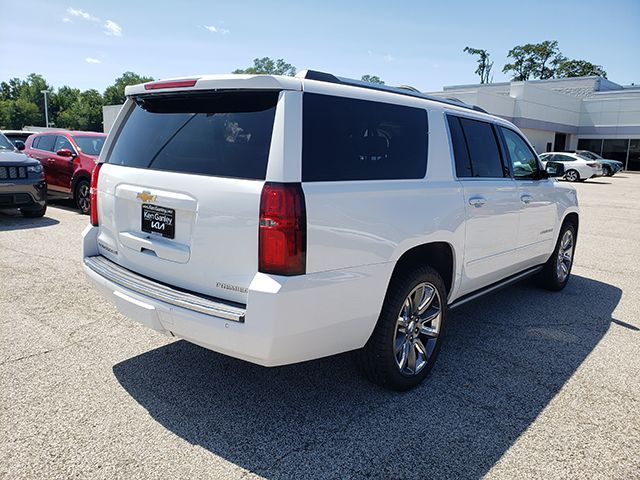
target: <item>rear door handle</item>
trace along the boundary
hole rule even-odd
[[[525,204],[529,204],[533,199],[533,198],[531,195],[527,194],[523,194],[521,197],[521,201]]]
[[[477,196],[479,197],[472,197],[468,200],[469,204],[477,208],[481,207],[486,204],[486,199],[483,197]]]

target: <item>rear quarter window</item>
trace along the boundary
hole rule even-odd
[[[371,101],[325,95],[305,93],[303,103],[303,132],[302,179],[307,182],[328,181],[403,179],[418,179],[425,177],[427,164],[428,134],[427,111],[423,109]]]
[[[246,92],[144,96],[136,99],[136,105],[128,116],[115,141],[108,159],[108,163],[139,168],[216,176],[265,180],[276,106],[279,93],[275,91],[260,92]]]

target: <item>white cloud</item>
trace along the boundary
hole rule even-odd
[[[75,9],[71,7],[69,7],[66,12],[70,14],[70,15],[82,18],[86,20],[93,21],[99,21],[99,18],[96,17],[80,9]]]
[[[388,54],[386,54],[383,58],[384,61],[387,62],[393,62],[395,59],[392,55]]]
[[[104,24],[104,29],[105,27],[104,33],[109,36],[114,36],[118,37],[122,36],[122,29],[118,24],[111,20],[107,20]]]
[[[210,25],[203,25],[203,29],[204,28],[210,32],[214,33],[218,33],[222,35],[226,35],[230,33],[230,30]]]
[[[62,20],[63,23],[73,23],[71,19],[67,17],[64,17]]]
[[[86,59],[85,57],[85,62],[91,64],[100,64],[101,62],[99,59],[91,57],[87,57]]]

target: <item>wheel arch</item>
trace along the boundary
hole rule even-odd
[[[439,273],[443,280],[445,285],[447,295],[449,295],[454,287],[455,275],[455,263],[456,259],[455,252],[453,245],[448,242],[440,241],[436,241],[418,245],[408,249],[397,259],[388,285],[400,274],[415,265],[427,265],[432,267]]]
[[[87,180],[89,183],[91,180],[91,173],[87,172],[88,171],[81,170],[76,173],[72,179],[71,186],[71,194],[75,199],[75,193],[77,185],[80,180]]]

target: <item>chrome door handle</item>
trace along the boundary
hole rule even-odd
[[[525,204],[529,204],[533,199],[532,195],[524,194],[520,197],[521,199],[521,201]]]
[[[481,207],[486,204],[486,199],[483,197],[472,197],[468,200],[469,204],[477,208]]]

